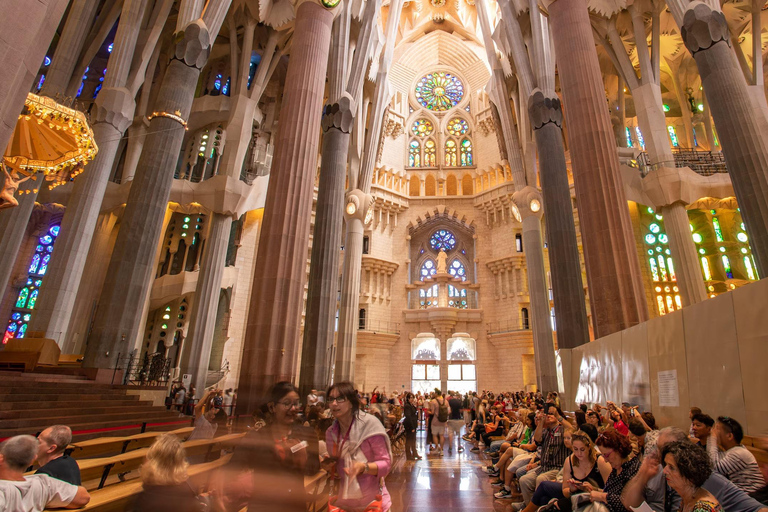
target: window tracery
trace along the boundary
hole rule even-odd
[[[457,106],[464,96],[463,85],[459,79],[454,75],[444,72],[436,72],[425,75],[420,79],[415,88],[415,96],[420,105],[430,110],[437,111],[446,111]]]
[[[443,250],[448,252],[456,247],[456,240],[452,232],[444,229],[439,229],[430,238],[430,245],[433,250],[438,251]]]

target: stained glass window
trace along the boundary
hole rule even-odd
[[[675,130],[673,126],[669,125],[668,127],[668,131],[673,147],[678,147],[679,145]]]
[[[631,132],[629,127],[625,127],[626,133],[627,147],[631,148],[632,146],[633,148],[633,142],[631,136]]]
[[[668,312],[670,312],[674,311],[674,304],[672,296],[668,295],[666,297],[666,303]]]
[[[472,142],[466,138],[462,140],[460,154],[461,166],[473,166]]]
[[[447,252],[455,248],[456,242],[454,235],[448,230],[441,229],[435,232],[430,239],[430,245],[434,251],[438,251],[443,250]]]
[[[658,261],[661,279],[663,281],[669,281],[668,277],[665,261],[663,256],[659,255],[658,257]]]
[[[420,143],[416,140],[411,140],[409,148],[409,167],[421,167],[420,150]]]
[[[451,264],[448,271],[452,276],[460,278],[462,281],[466,281],[466,271],[463,264],[456,258]]]
[[[456,117],[449,122],[447,126],[447,130],[451,135],[458,136],[463,135],[467,133],[469,129],[467,122],[463,118]]]
[[[458,166],[457,151],[456,142],[453,140],[447,140],[445,144],[445,165],[454,167]]]
[[[415,88],[415,95],[418,102],[424,107],[434,111],[444,111],[449,110],[457,105],[464,96],[463,85],[459,79],[450,73],[440,72],[436,72],[428,74],[420,79]]]
[[[424,151],[424,166],[429,167],[436,167],[436,145],[434,140],[430,139],[425,142]]]
[[[432,123],[426,119],[419,119],[413,123],[412,128],[412,132],[415,136],[424,137],[428,136],[432,134],[434,130]]]
[[[714,229],[716,237],[717,242],[723,242],[724,240],[722,233],[722,232],[719,221],[717,217],[713,217],[712,222]]]
[[[467,289],[459,289],[451,285],[448,285],[448,291],[449,299],[448,303],[449,307],[452,307],[460,309],[468,309],[467,299],[466,301],[467,293]]]
[[[656,297],[658,310],[660,315],[665,315],[666,313],[665,307],[664,305],[664,301],[663,297],[660,295]]]
[[[712,279],[711,273],[709,265],[708,260],[706,257],[702,257],[701,260],[702,268],[705,280],[706,281],[711,281]]]
[[[673,261],[671,257],[667,257],[667,266],[669,273],[671,282],[672,281],[676,281],[676,276],[673,264]]]
[[[748,256],[744,256],[743,260],[745,265],[747,275],[750,280],[755,280],[756,276],[752,265],[751,258]]]
[[[436,272],[436,266],[433,260],[427,259],[422,265],[420,272],[420,276],[422,280],[435,274]]]
[[[653,281],[658,282],[659,280],[659,276],[657,264],[655,258],[651,257],[649,260],[649,263],[651,270]]]
[[[733,274],[730,262],[730,260],[727,255],[722,255],[721,258],[726,276],[729,279],[733,279]]]
[[[641,132],[639,127],[635,127],[635,129],[637,137],[638,142],[642,149],[645,149],[644,139]]]
[[[3,344],[7,343],[7,340],[14,337],[21,338],[25,335],[28,323],[31,318],[31,313],[27,312],[34,309],[39,296],[39,289],[42,283],[41,277],[46,273],[53,251],[53,247],[61,227],[57,225],[49,228],[46,233],[39,237],[37,244],[28,269],[28,277],[25,285],[19,292],[12,313],[2,339]]]
[[[420,301],[420,308],[425,309],[431,307],[436,307],[438,304],[438,285],[434,285],[426,289],[419,289]]]

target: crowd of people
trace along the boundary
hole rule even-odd
[[[557,394],[472,392],[388,393],[375,389],[369,394],[361,393],[349,382],[339,382],[324,391],[311,390],[303,404],[298,391],[290,382],[279,382],[272,387],[231,456],[203,495],[189,483],[188,465],[207,461],[186,456],[183,443],[173,434],[160,435],[148,451],[140,473],[143,486],[130,509],[144,512],[167,511],[236,511],[243,510],[304,512],[309,498],[305,491],[305,477],[323,469],[333,481],[331,506],[341,511],[390,510],[392,503],[385,481],[393,463],[392,443],[399,431],[404,434],[406,460],[422,459],[417,450],[417,431],[424,428],[426,454],[432,458],[466,449],[491,462],[484,469],[497,489],[493,499],[513,501],[512,510],[530,512],[629,512],[645,503],[654,512],[768,512],[766,482],[753,454],[742,443],[744,432],[738,421],[726,416],[712,417],[692,407],[688,432],[673,426],[659,428],[653,414],[629,403],[583,404],[573,413],[563,413]],[[16,436],[0,443],[0,511],[41,511],[48,507],[78,508],[89,502],[89,494],[81,484],[78,464],[64,452],[72,439],[70,428],[57,424],[34,436]],[[194,429],[189,439],[209,439],[234,427],[228,421],[226,394],[211,388],[193,405]]]

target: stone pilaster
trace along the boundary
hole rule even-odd
[[[343,93],[338,103],[326,106],[322,121],[322,127],[324,132],[318,194],[313,239],[302,352],[300,378],[301,390],[323,389],[329,385],[330,369],[330,355],[334,339],[340,251],[344,205],[344,193],[350,134],[353,122],[354,102],[349,94]]]
[[[57,251],[41,288],[38,310],[32,319],[29,329],[30,337],[48,337],[57,340],[60,346],[64,343],[92,238],[100,212],[101,204],[118,149],[121,137],[132,121],[135,108],[133,94],[125,87],[146,4],[146,0],[127,0],[124,5],[113,48],[109,61],[103,89],[95,101],[92,111],[94,138],[99,148],[97,156],[75,182],[61,226],[61,234],[56,247]]]
[[[690,224],[685,204],[680,201],[661,207],[661,211],[669,240],[670,250],[675,263],[675,272],[680,291],[682,303],[685,307],[705,300],[707,296],[696,247],[691,237]]]
[[[315,3],[304,2],[297,8],[292,50],[286,76],[282,110],[275,140],[275,148],[258,255],[256,263],[240,376],[239,410],[244,413],[253,411],[258,405],[266,388],[278,380],[294,380],[296,374],[309,232],[318,149],[318,142],[331,30],[334,13]]]
[[[528,108],[539,157],[539,174],[546,217],[548,248],[559,348],[574,348],[589,342],[589,335],[579,253],[565,159],[562,129],[562,111],[559,97],[549,98],[536,89],[529,99]]]
[[[208,236],[205,241],[205,247],[198,276],[198,281],[190,310],[190,324],[186,341],[189,353],[189,365],[186,372],[192,375],[192,381],[197,390],[205,388],[216,321],[221,282],[225,265],[228,243],[232,222],[232,217],[218,213],[212,213],[210,217],[210,228]]]
[[[541,232],[542,197],[534,187],[526,187],[513,194],[513,200],[521,216],[523,245],[526,258],[528,284],[531,309],[530,314],[531,328],[533,332],[534,350],[538,389],[544,393],[558,389],[550,315],[550,310]]]
[[[130,351],[141,323],[144,302],[151,284],[156,251],[173,179],[173,173],[185,133],[183,122],[189,115],[199,74],[210,52],[210,40],[208,30],[202,21],[198,20],[189,24],[179,36],[172,59],[163,78],[155,105],[156,116],[151,119],[145,144],[133,182],[100,299],[96,318],[85,353],[84,366],[89,367],[106,368],[113,367],[119,352]]]
[[[714,11],[706,4],[692,1],[684,15],[681,33],[684,42],[696,62],[708,102],[717,130],[729,173],[740,208],[760,277],[768,276],[768,121],[761,111],[756,108],[736,59],[732,51],[728,27],[723,12]]]
[[[634,325],[648,318],[647,305],[623,186],[619,174],[619,162],[609,116],[605,106],[605,95],[586,0],[557,0],[549,6],[549,17],[558,61],[560,81],[566,107],[567,133],[571,153],[594,328],[596,337],[601,337]]]

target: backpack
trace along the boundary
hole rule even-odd
[[[443,423],[447,421],[449,416],[449,409],[447,403],[444,398],[442,405],[438,402],[439,409],[438,410],[438,418],[437,418],[439,422]]]

